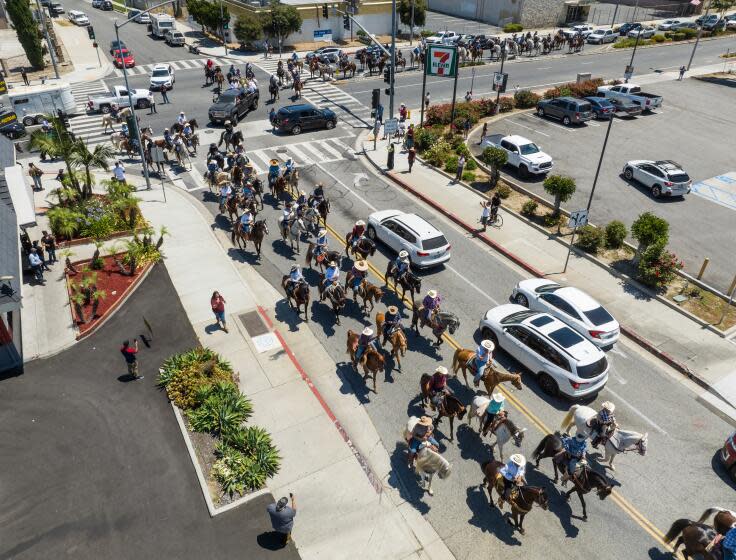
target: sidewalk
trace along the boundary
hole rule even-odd
[[[106,58],[104,53],[100,52],[98,60],[98,54],[92,46],[92,42],[89,38],[86,28],[74,25],[64,26],[54,22],[54,29],[58,37],[63,44],[74,67],[73,71],[64,75],[63,79],[69,83],[85,82],[97,80],[102,78],[112,71],[112,65]]]
[[[341,382],[334,363],[306,326],[284,330],[284,315],[292,316],[282,297],[243,258],[241,251],[233,250],[227,233],[211,229],[212,218],[205,209],[174,187],[167,190],[168,203],[163,203],[160,190],[140,191],[142,213],[155,228],[165,224],[171,233],[164,245],[166,267],[188,317],[201,343],[222,354],[240,374],[240,388],[252,399],[255,411],[253,422],[269,430],[282,457],[282,470],[267,486],[276,498],[292,492],[298,497],[299,509],[293,537],[302,558],[448,559],[453,557],[429,523],[386,482],[391,470],[389,456],[365,410],[352,395],[340,392]],[[229,335],[214,326],[208,298],[217,289],[227,301]],[[398,441],[401,427],[397,426]]]
[[[624,334],[686,375],[690,372],[722,396],[723,401],[707,390],[698,396],[702,403],[736,423],[736,344],[707,330],[583,257],[572,253],[566,274],[561,274],[568,248],[515,215],[503,210],[504,226],[500,229],[490,228],[486,234],[477,234],[475,242],[489,245],[531,274],[546,277],[583,288],[610,310],[612,314],[620,319]],[[368,141],[369,131],[363,134],[363,149],[370,162],[397,183],[468,231],[475,231],[480,214],[480,202],[486,197],[471,188],[454,182],[448,176],[416,159],[412,172],[408,172],[406,151],[396,149],[394,171],[386,171],[387,141],[379,139],[374,152],[372,138]],[[413,121],[419,112],[413,111]]]

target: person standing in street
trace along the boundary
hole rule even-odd
[[[145,377],[139,375],[137,355],[138,351],[138,342],[136,338],[132,347],[129,340],[125,340],[120,350],[126,362],[129,375],[135,380],[143,379]]]
[[[415,161],[416,155],[416,149],[412,146],[408,151],[407,159],[408,163],[408,169],[409,173],[411,173],[413,165]]]
[[[463,173],[465,164],[465,157],[461,155],[458,160],[457,169],[455,180],[455,182],[459,182],[462,178]]]
[[[226,325],[225,306],[226,300],[220,295],[218,291],[214,291],[212,295],[211,300],[211,307],[216,319],[217,323],[222,329],[225,333],[229,332]]]
[[[383,117],[384,109],[383,105],[379,103],[376,109],[376,120],[382,124],[383,124]]]
[[[41,180],[41,176],[43,175],[43,171],[37,167],[34,163],[30,162],[28,166],[28,175],[32,178],[34,185],[34,189],[38,191],[44,190]]]
[[[282,547],[285,547],[291,539],[291,533],[293,529],[294,522],[294,518],[297,512],[297,508],[294,495],[290,492],[291,506],[288,505],[289,501],[286,497],[282,497],[278,502],[272,503],[267,506],[267,511],[270,517],[273,530],[281,535],[282,539]]]
[[[168,88],[164,85],[162,85],[161,89],[162,99],[162,103],[165,104],[169,104],[170,102],[167,92]]]
[[[30,84],[25,68],[21,68],[21,75],[25,86],[29,86]]]
[[[481,145],[487,135],[488,122],[484,123],[481,135],[480,140],[478,144]]]
[[[52,263],[57,262],[55,241],[54,236],[49,234],[45,229],[42,233],[41,243],[42,243],[45,249],[48,256],[48,261]]]
[[[387,152],[388,150],[387,162],[387,169],[389,170],[393,170],[394,166],[394,161],[395,149],[394,145],[390,140],[388,145]]]
[[[683,80],[684,75],[687,69],[684,65],[679,68],[679,75],[678,80],[681,81]]]
[[[153,114],[157,113],[155,95],[154,96],[154,91],[150,88],[149,93],[147,98],[150,108],[149,114]]]

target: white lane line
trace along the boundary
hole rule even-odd
[[[536,70],[545,70],[553,68],[551,67],[539,67],[541,68],[536,68]]]
[[[333,160],[338,160],[342,158],[342,155],[338,151],[334,149],[329,145],[328,141],[321,141],[319,144],[319,148],[331,154]]]
[[[315,162],[297,147],[297,145],[291,145],[286,148],[290,151],[305,165],[311,165]]]
[[[331,157],[317,149],[317,147],[312,143],[304,143],[300,146],[307,152],[313,154],[313,159],[315,159],[317,163],[324,163],[332,161]]]
[[[592,62],[582,62],[579,64],[584,65],[590,65],[594,63]]]
[[[657,431],[664,435],[668,435],[667,432],[639,410],[616,393],[607,386],[603,390],[608,392],[616,398],[616,400],[624,404],[625,405]]]
[[[260,150],[253,150],[252,153],[260,159],[264,164],[266,168],[268,168],[270,159],[266,153],[264,151]]]
[[[444,266],[449,269],[461,279],[496,306],[500,305],[497,301],[476,285],[457,270],[454,267],[447,265]]]

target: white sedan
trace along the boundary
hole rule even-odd
[[[548,279],[536,278],[519,282],[512,292],[512,299],[518,304],[534,310],[546,312],[562,320],[587,339],[599,347],[610,347],[618,340],[620,332],[619,324],[604,307],[586,293],[574,287],[564,287],[557,283]]]

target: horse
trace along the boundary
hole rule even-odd
[[[457,417],[459,421],[462,421],[466,413],[466,406],[455,396],[451,394],[444,394],[442,404],[438,409],[438,414],[433,423],[436,427],[440,422],[443,417],[448,417],[450,422],[450,441],[454,441],[454,418]],[[422,404],[426,407],[430,401],[430,386],[432,375],[425,373],[420,377],[420,393],[422,396]]]
[[[304,87],[303,81],[299,80],[294,80],[293,85],[294,94],[293,99],[298,99],[302,97],[302,91]]]
[[[301,215],[309,232],[316,236],[319,230],[319,224],[320,218],[319,214],[316,209],[303,205]]]
[[[319,60],[318,62],[317,57],[313,57],[309,62],[310,78],[314,79],[316,73],[319,71],[320,65]]]
[[[327,81],[326,78],[331,78],[329,79],[334,80],[334,70],[331,64],[320,64],[319,67],[320,76],[323,81]]]
[[[399,50],[398,55],[396,60],[396,64],[397,70],[400,66],[402,72],[406,70],[406,60],[401,53]]]
[[[684,555],[686,559],[694,558],[698,555],[705,560],[718,560],[719,557],[714,554],[710,549],[711,544],[718,534],[715,529],[703,523],[695,522],[686,518],[681,518],[674,522],[664,537],[664,541],[668,544],[677,537],[676,541],[673,548],[673,553],[676,554],[679,547],[685,545]]]
[[[333,261],[338,264],[338,268],[341,266],[342,254],[337,251],[327,251],[317,259],[314,255],[314,252],[316,247],[315,243],[310,241],[308,244],[307,254],[306,255],[305,264],[311,268],[313,258],[320,270],[320,272],[324,272],[325,264]]]
[[[433,332],[438,341],[433,345],[438,346],[442,344],[442,336],[445,330],[449,330],[452,335],[460,325],[460,321],[458,317],[452,313],[440,311],[435,314],[434,323],[433,325],[426,322],[424,318],[423,306],[417,306],[415,301],[413,304],[413,311],[411,325],[417,335],[420,335],[419,327],[430,326]]]
[[[388,284],[390,277],[394,282],[394,291],[398,293],[398,286],[400,285],[402,289],[401,298],[402,302],[404,300],[406,291],[410,290],[411,299],[413,302],[416,293],[421,293],[421,279],[410,271],[407,271],[397,282],[396,273],[396,268],[393,263],[389,260],[384,277],[385,281],[385,285],[388,289]]]
[[[114,123],[112,116],[108,114],[103,114],[102,119],[101,125],[104,127],[103,132],[103,134],[107,132],[108,127],[113,131],[111,132],[115,132]]]
[[[510,499],[512,518],[506,518],[509,524],[519,530],[520,534],[524,535],[523,521],[535,503],[545,511],[549,506],[549,500],[545,490],[540,487],[522,485],[517,487],[516,492],[512,492]],[[492,460],[481,463],[481,467],[484,477],[480,487],[486,487],[489,495],[489,504],[492,510],[495,506],[493,499],[493,489],[495,488],[499,496],[503,497],[504,487],[503,476],[499,473],[504,464],[498,461]],[[501,504],[501,499],[499,499],[499,507]]]
[[[352,274],[349,272],[346,276],[345,287],[346,293],[349,286],[353,292],[353,298],[357,303],[357,298],[359,297],[364,301],[362,306],[364,314],[369,312],[367,307],[369,303],[371,307],[370,311],[373,311],[376,302],[380,301],[380,300],[383,295],[383,291],[378,287],[364,279],[360,283],[357,288],[354,286]]]
[[[248,240],[252,240],[257,253],[257,257],[260,258],[262,242],[265,236],[269,234],[268,228],[265,220],[259,220],[254,222],[250,234],[244,234],[239,225],[232,228],[231,240],[233,244],[237,244],[238,248],[245,250]],[[240,246],[241,239],[243,243],[242,247]]]
[[[385,315],[379,311],[375,316],[375,321],[377,332],[383,334],[383,345],[390,341],[392,347],[391,354],[397,365],[397,369],[401,372],[401,365],[400,358],[404,356],[408,347],[407,339],[402,328],[396,328],[388,338],[384,333],[383,325],[385,320]]]
[[[613,461],[618,454],[632,451],[636,451],[642,456],[646,455],[648,442],[648,433],[641,434],[637,432],[616,428],[607,436],[604,448],[605,452],[604,460],[607,464],[603,466],[614,471]],[[587,421],[598,414],[594,409],[580,405],[573,405],[564,418],[561,425],[561,432],[568,432],[574,423],[578,432],[584,433],[590,438],[590,428]]]
[[[505,420],[498,425],[493,434],[497,437],[495,441],[491,446],[491,451],[498,444],[500,460],[504,461],[503,447],[508,441],[512,439],[515,446],[519,449],[523,441],[526,428],[519,429],[507,416]],[[480,395],[473,398],[470,408],[468,419],[468,426],[472,428],[472,420],[477,417],[479,420],[479,434],[482,434],[483,422],[483,418],[490,400],[489,398]]]
[[[170,127],[170,129],[173,134],[177,134],[183,131],[184,126],[178,123],[180,122],[174,122]],[[195,118],[188,121],[193,132],[198,128],[198,124]]]
[[[348,71],[350,71],[350,78],[354,77],[357,70],[355,63],[351,61],[343,62],[339,63],[339,68],[343,73],[344,80],[347,78]]]
[[[223,143],[225,144],[225,150],[227,151],[231,145],[233,152],[244,140],[243,133],[239,130],[231,129],[223,132],[218,146]]]
[[[271,82],[269,85],[270,102],[275,104],[275,101],[279,99],[279,86],[275,82]]]
[[[327,222],[327,217],[330,211],[330,202],[328,198],[322,198],[318,203],[316,209],[322,219],[326,228]]]
[[[282,196],[286,191],[287,183],[286,185],[286,180],[283,176],[279,176],[274,179],[269,178],[269,186],[271,190],[271,193],[276,202],[277,207]]]
[[[450,476],[452,469],[451,464],[439,453],[427,447],[423,447],[418,453],[414,463],[415,473],[421,477],[421,488],[427,492],[430,496],[433,496],[432,481],[435,474],[442,480]],[[407,443],[411,441],[413,431],[419,419],[413,416],[408,419],[407,425],[404,431],[404,438]]]
[[[227,198],[224,204],[224,208],[227,212],[232,226],[238,218],[238,212],[239,200],[237,195]],[[222,214],[222,207],[220,211]]]
[[[320,281],[318,285],[318,290],[320,298],[320,301],[324,301],[325,297],[329,298],[331,304],[336,318],[336,324],[340,325],[339,311],[345,306],[346,300],[346,296],[342,286],[337,283],[328,289],[324,287],[324,274],[320,274]]]
[[[705,510],[699,519],[697,523],[705,523],[711,516],[715,514],[713,527],[718,533],[724,535],[736,524],[736,512],[719,507],[712,507]]]
[[[297,311],[297,316],[300,312],[300,309],[303,304],[304,308],[304,313],[305,321],[309,322],[308,309],[310,298],[310,292],[309,285],[304,281],[299,282],[290,292],[287,288],[287,282],[290,276],[285,274],[282,278],[282,287],[286,293],[288,305]],[[292,305],[292,300],[294,301],[294,305]]]
[[[372,377],[374,393],[377,393],[376,382],[377,373],[380,371],[385,371],[385,359],[381,353],[374,349],[370,344],[361,357],[360,364],[363,368],[364,373],[363,378],[367,383],[369,375]],[[360,335],[351,330],[348,330],[347,337],[347,352],[350,356],[353,367],[356,372],[358,371],[358,363],[356,359],[356,354]]]
[[[345,239],[346,243],[345,247],[346,253],[349,257],[351,250],[354,257],[358,257],[359,260],[366,260],[368,256],[374,256],[376,249],[376,244],[370,239],[363,237],[358,241],[354,247],[351,242],[352,236],[350,232]]]
[[[264,207],[263,194],[263,184],[261,180],[257,176],[253,175],[246,182],[250,187],[253,193],[254,200],[258,199],[261,209],[265,208]]]
[[[492,359],[490,360],[481,377],[488,395],[491,395],[498,384],[505,382],[510,381],[513,386],[519,390],[523,389],[520,374],[508,373],[500,371],[493,367]],[[462,371],[466,385],[469,386],[467,378],[467,363],[475,356],[475,351],[468,349],[459,349],[454,353],[453,360],[453,372],[456,377],[458,369],[462,369]]]
[[[301,218],[292,219],[285,223],[282,215],[279,219],[279,229],[281,233],[282,239],[285,243],[287,241],[287,237],[293,252],[294,250],[294,242],[296,242],[296,253],[300,255],[300,238],[302,233],[307,231],[303,221]]]

